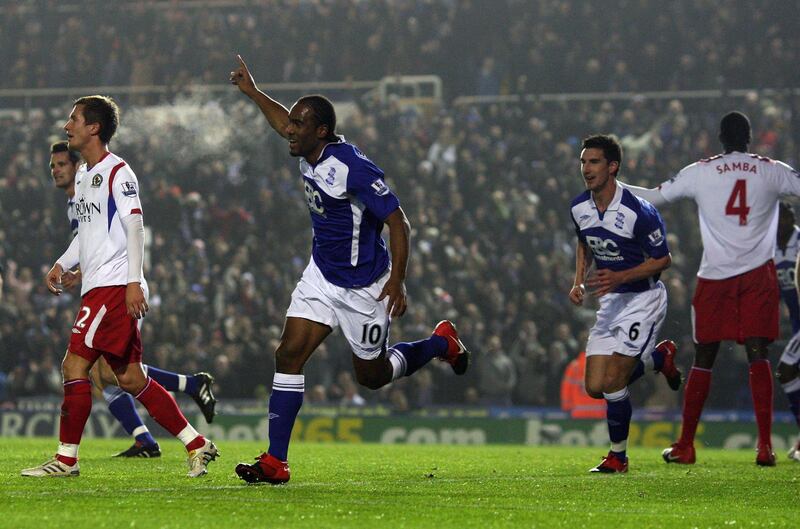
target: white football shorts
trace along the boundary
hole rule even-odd
[[[780,358],[779,362],[790,365],[796,365],[800,364],[800,331],[792,337],[786,345]]]
[[[390,318],[386,311],[388,304],[388,297],[381,301],[376,301],[389,277],[389,270],[375,282],[367,287],[350,289],[337,286],[327,281],[312,258],[292,294],[290,305],[285,316],[303,318],[323,324],[335,329],[339,327],[349,343],[354,354],[362,359],[369,360],[377,358],[388,342]]]
[[[666,316],[667,304],[667,296],[665,286],[659,281],[655,288],[644,292],[634,293],[610,293],[600,297],[600,307],[597,312],[597,320],[590,332],[585,355],[610,355],[615,352],[628,356],[648,355],[652,353],[661,327]]]

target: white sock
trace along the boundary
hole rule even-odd
[[[78,458],[78,453],[79,445],[77,444],[59,443],[57,451],[57,455],[73,458]]]
[[[626,451],[627,445],[627,439],[617,443],[611,443],[611,451],[616,452],[621,452]]]
[[[407,369],[407,362],[404,356],[400,353],[394,349],[389,349],[388,352],[389,362],[391,363],[393,371],[392,377],[392,381],[396,380],[404,376]]]
[[[185,428],[178,433],[176,437],[186,446],[199,436],[199,434],[196,429],[193,428],[191,424],[187,424]]]

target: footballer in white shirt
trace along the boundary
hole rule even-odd
[[[162,456],[160,448],[136,409],[134,397],[118,387],[116,377],[106,359],[100,358],[93,366],[90,373],[95,392],[100,393],[107,404],[109,412],[119,421],[125,431],[134,437],[135,441],[129,448],[115,455],[119,457],[153,458]],[[200,408],[208,423],[212,423],[215,413],[216,400],[212,389],[213,377],[207,373],[197,373],[193,375],[175,373],[143,364],[144,372],[170,392],[182,392],[192,397]],[[78,237],[79,224],[75,199],[76,189],[76,176],[81,165],[80,154],[75,150],[69,148],[67,140],[51,144],[50,153],[50,168],[53,181],[56,187],[64,191],[67,197],[67,216],[73,237]],[[66,271],[61,277],[63,289],[69,289],[81,284],[81,271]],[[80,327],[74,337],[80,338],[82,334]]]
[[[691,164],[656,189],[649,189],[627,186],[631,191],[658,206],[682,198],[692,198],[697,204],[700,228],[704,249],[692,306],[692,318],[695,347],[695,359],[686,384],[681,438],[662,454],[666,462],[689,464],[695,463],[694,436],[710,388],[711,372],[721,341],[729,340],[744,344],[750,364],[749,377],[759,434],[756,463],[761,466],[774,466],[775,458],[771,445],[773,387],[768,345],[779,336],[779,289],[774,261],[780,197],[784,195],[800,196],[800,174],[786,164],[748,152],[751,135],[750,121],[742,112],[733,111],[721,118],[719,137],[724,153]]]
[[[78,235],[44,278],[51,294],[60,295],[62,291],[59,287],[65,272],[80,264],[82,272],[82,298],[62,367],[64,390],[58,447],[55,457],[36,467],[25,469],[20,474],[32,477],[79,476],[78,451],[81,438],[92,404],[89,371],[101,355],[112,368],[121,388],[136,397],[159,424],[183,442],[189,454],[189,478],[207,474],[207,464],[219,455],[215,445],[201,435],[188,423],[171,395],[157,382],[145,374],[141,362],[141,342],[137,321],[148,309],[142,267],[144,248],[144,229],[137,178],[125,161],[109,151],[108,145],[119,124],[119,108],[110,97],[95,95],[77,99],[63,130],[67,133],[69,148],[78,151],[85,162],[77,172],[74,211],[79,224]]]

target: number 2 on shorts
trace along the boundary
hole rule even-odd
[[[88,319],[91,313],[91,308],[83,305],[80,309],[79,313],[74,324],[75,328],[81,329],[85,328],[87,319]]]

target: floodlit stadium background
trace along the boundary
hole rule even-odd
[[[146,363],[180,372],[210,371],[215,375],[222,414],[263,408],[274,368],[272,358],[292,289],[309,256],[311,231],[295,161],[252,104],[226,82],[240,52],[262,88],[288,106],[302,93],[321,92],[336,102],[341,132],[384,169],[411,222],[413,247],[408,282],[410,312],[392,326],[393,339],[426,335],[441,318],[453,319],[476,356],[469,375],[458,379],[436,361],[416,376],[373,393],[356,385],[351,374],[349,349],[340,335],[333,336],[316,352],[306,370],[306,410],[357,408],[383,414],[430,413],[437,405],[468,414],[523,416],[560,409],[560,382],[567,363],[581,350],[593,318],[593,305],[578,311],[566,299],[574,269],[574,236],[568,213],[569,200],[583,189],[577,161],[581,137],[607,131],[620,136],[626,153],[621,179],[653,187],[690,162],[719,152],[715,129],[722,113],[737,108],[749,114],[755,130],[752,150],[797,166],[800,141],[800,34],[795,2],[760,2],[617,0],[612,2],[399,0],[273,1],[88,1],[22,0],[0,4],[0,259],[4,269],[3,301],[0,307],[0,400],[6,413],[57,409],[61,392],[60,362],[76,310],[76,297],[47,295],[41,278],[69,241],[64,197],[48,178],[49,143],[64,138],[61,128],[75,97],[92,93],[112,94],[121,105],[123,126],[110,147],[132,165],[141,183],[148,237],[146,274],[151,287],[151,310],[143,326]],[[691,365],[690,300],[702,247],[692,204],[684,203],[663,207],[674,264],[663,276],[671,302],[662,335],[678,342],[680,366]],[[722,348],[707,408],[750,411],[743,350]],[[665,418],[679,411],[680,395],[651,375],[631,388],[637,407]],[[790,329],[784,320],[781,342],[772,347],[774,362]],[[776,386],[776,410],[786,410],[785,397]]]

